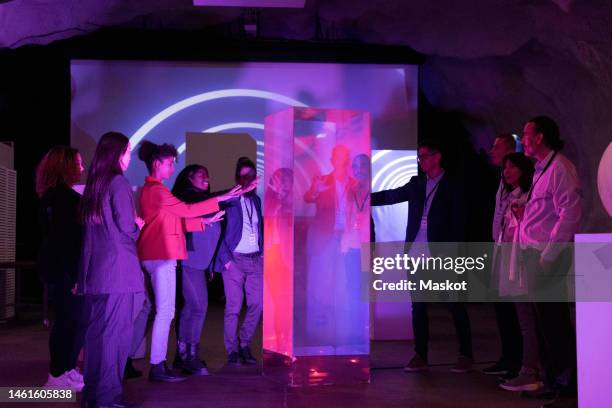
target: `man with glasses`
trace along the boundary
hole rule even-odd
[[[396,189],[382,191],[372,194],[371,205],[375,206],[395,204],[401,202],[409,202],[408,223],[406,233],[406,242],[415,243],[445,242],[450,243],[463,241],[465,236],[465,220],[463,184],[446,172],[442,166],[443,157],[440,147],[436,141],[424,141],[419,144],[417,157],[422,174],[413,178],[405,185]],[[416,372],[428,370],[428,345],[429,333],[428,302],[412,302],[412,322],[415,339],[415,355],[405,367],[406,372]],[[459,356],[452,372],[463,373],[471,370],[473,357],[469,317],[463,303],[447,302],[447,306],[452,315],[459,344]],[[421,249],[428,253],[428,245],[416,245]]]

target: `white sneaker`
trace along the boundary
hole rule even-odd
[[[43,388],[52,389],[72,389],[73,387],[66,373],[63,374],[57,377],[55,377],[49,373],[48,376],[48,380],[43,386]]]
[[[81,392],[84,386],[84,382],[83,375],[76,368],[69,371],[68,370],[65,374],[63,374],[67,376],[68,380],[71,384],[73,389],[77,392]]]

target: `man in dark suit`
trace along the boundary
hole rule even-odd
[[[418,153],[418,161],[423,174],[413,178],[405,185],[396,189],[372,193],[371,205],[375,206],[392,204],[409,201],[408,223],[406,233],[406,242],[417,243],[446,242],[450,243],[463,241],[465,234],[464,196],[462,183],[444,171],[440,146],[434,141],[425,141],[419,144]],[[404,369],[410,372],[427,370],[429,329],[428,304],[423,302],[412,302],[412,321],[415,340],[415,355]],[[459,343],[459,357],[452,371],[460,373],[470,371],[472,364],[472,345],[469,319],[463,303],[446,302],[447,307],[452,314]],[[427,244],[418,247],[428,250]]]
[[[226,299],[224,322],[224,339],[228,357],[228,364],[255,364],[256,360],[250,351],[250,343],[261,318],[263,303],[263,223],[261,199],[257,196],[254,189],[239,198],[228,202],[224,207],[226,220],[224,224],[216,257],[216,270],[222,270],[222,274]],[[241,156],[236,165],[236,182],[245,187],[253,183],[256,178],[256,167],[250,159]],[[238,336],[237,332],[239,317],[245,295],[246,295],[247,311]]]

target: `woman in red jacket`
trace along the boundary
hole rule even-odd
[[[138,157],[145,162],[150,175],[145,178],[145,184],[140,195],[140,207],[145,223],[138,242],[138,253],[143,266],[150,276],[155,298],[156,315],[153,323],[149,380],[153,381],[176,382],[186,378],[175,374],[165,364],[169,331],[175,310],[176,262],[187,257],[184,231],[203,231],[207,223],[219,222],[224,212],[219,210],[219,202],[239,197],[243,192],[239,186],[220,196],[194,204],[187,204],[174,197],[168,188],[161,183],[173,174],[175,160],[178,154],[174,146],[167,144],[159,145],[146,141],[139,148]],[[218,213],[207,219],[197,217],[214,212]]]

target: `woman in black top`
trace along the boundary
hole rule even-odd
[[[40,220],[42,225],[43,239],[39,255],[38,268],[55,304],[55,316],[49,339],[50,365],[48,380],[44,387],[53,388],[70,388],[80,392],[83,387],[83,378],[76,368],[78,356],[84,341],[83,301],[82,297],[74,295],[81,247],[81,228],[78,221],[78,208],[81,196],[71,188],[79,181],[84,170],[81,157],[77,150],[66,146],[58,146],[51,149],[44,157],[38,166],[36,173],[36,191],[40,199]]]
[[[182,370],[184,374],[207,375],[208,371],[205,362],[198,357],[199,343],[208,305],[207,272],[212,276],[212,271],[210,267],[219,239],[221,231],[218,220],[210,217],[204,219],[207,224],[205,230],[201,232],[186,233],[186,241],[188,258],[181,261],[181,268],[177,269],[177,299],[182,299],[177,310],[179,317],[176,324],[177,338],[177,351],[175,355],[174,367]],[[187,203],[196,203],[211,198],[208,169],[200,165],[190,165],[185,167],[177,177],[172,192],[179,199]]]

